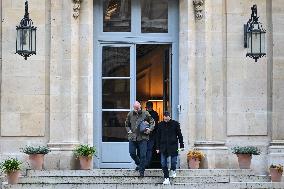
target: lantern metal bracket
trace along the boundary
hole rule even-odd
[[[248,48],[247,39],[248,39],[247,34],[247,24],[244,24],[244,48]]]
[[[251,6],[252,14],[251,12],[251,17],[248,21],[247,24],[244,24],[244,48],[247,48],[248,47],[247,40],[248,36],[247,38],[247,32],[250,28],[251,30],[251,25],[255,23],[258,23],[258,19],[259,17],[257,15],[257,6],[255,5],[254,4],[252,8]]]

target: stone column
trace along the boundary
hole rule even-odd
[[[195,89],[196,87],[194,78],[196,77],[195,68],[195,58],[194,54],[195,50],[195,45],[194,41],[195,37],[194,26],[195,26],[194,17],[194,12],[192,2],[187,0],[180,0],[179,9],[180,7],[180,16],[179,14],[180,22],[179,49],[179,102],[182,108],[179,115],[179,120],[181,124],[181,129],[184,137],[185,149],[191,148],[194,141],[195,135],[195,127],[197,123],[195,112],[190,108],[193,106],[195,97]],[[187,167],[186,156],[187,151],[181,152],[180,161],[181,167],[183,168]]]
[[[93,26],[94,28],[93,19],[93,13],[94,9],[93,0],[83,0],[81,4],[79,19],[80,19],[80,39],[79,43],[80,51],[79,49],[80,54],[79,79],[79,123],[79,141],[84,143],[93,144],[93,63],[94,65],[93,58]]]
[[[225,2],[224,0],[206,0],[202,1],[193,1],[193,4],[195,12],[195,28],[194,26],[195,38],[194,42],[195,44],[195,68],[195,78],[190,78],[195,81],[195,98],[193,103],[189,106],[196,116],[194,148],[198,150],[202,150],[206,155],[205,159],[202,163],[202,167],[207,168],[223,168],[227,167],[228,161],[227,156],[228,150],[225,145],[226,135],[226,54],[226,25]]]
[[[186,149],[190,149],[194,148],[202,151],[206,153],[208,158],[203,161],[202,167],[207,168],[220,168],[227,167],[227,147],[225,147],[226,131],[226,101],[225,97],[226,91],[226,44],[225,35],[226,29],[225,0],[196,0],[192,1],[180,1],[180,69],[180,103],[182,107],[179,118],[181,123],[184,138],[188,139],[186,142]],[[186,168],[186,158],[181,158],[181,166]],[[182,152],[181,156],[186,157],[186,152]]]
[[[284,37],[283,30],[284,32],[284,27],[281,21],[284,19],[284,2],[280,0],[274,0],[269,2],[273,5],[271,5],[271,11],[272,15],[270,19],[272,23],[270,26],[272,28],[270,32],[273,33],[269,37],[267,50],[273,59],[269,62],[271,66],[272,74],[272,117],[271,140],[269,148],[269,163],[278,163],[284,164],[284,87],[284,67],[283,63],[284,59],[284,55],[283,51],[284,45]]]
[[[197,35],[196,42],[198,45],[197,51],[200,52],[198,60],[199,60],[197,69],[199,74],[198,80],[199,82],[198,89],[199,102],[198,104],[202,122],[200,126],[196,131],[196,135],[195,148],[205,152],[208,158],[206,158],[202,165],[205,168],[226,168],[228,163],[227,155],[228,151],[227,147],[225,146],[226,134],[226,56],[226,14],[225,0],[205,0],[204,5],[203,18],[197,21],[197,25],[196,29]]]
[[[48,144],[55,155],[50,157],[50,165],[54,168],[65,169],[74,168],[75,164],[72,150],[79,142],[79,137],[78,133],[79,129],[78,119],[79,89],[79,20],[76,13],[74,17],[73,3],[77,3],[77,1],[65,0],[60,1],[56,0],[51,0],[51,41],[50,64],[50,140]]]

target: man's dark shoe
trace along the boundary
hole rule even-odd
[[[144,172],[140,172],[140,173],[139,177],[142,178],[144,177]]]
[[[139,167],[138,165],[135,169],[135,171],[139,171]]]

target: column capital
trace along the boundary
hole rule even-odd
[[[81,2],[84,0],[72,0],[73,2],[73,16],[76,20],[79,16],[80,12]]]
[[[193,0],[194,9],[195,13],[195,16],[197,20],[201,20],[203,18],[203,14],[202,12],[204,8],[204,1],[206,0]]]

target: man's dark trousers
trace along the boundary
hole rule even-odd
[[[129,141],[129,152],[131,157],[134,161],[137,166],[139,166],[139,170],[140,176],[144,176],[145,166],[146,161],[147,145],[147,140],[143,140],[139,141]],[[139,150],[139,153],[140,159],[137,154],[137,150]]]

